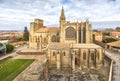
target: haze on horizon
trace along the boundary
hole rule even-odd
[[[54,27],[58,27],[59,25],[59,18],[62,6],[64,7],[66,19],[69,21],[85,21],[87,17],[92,24],[93,29],[111,28],[116,28],[114,27],[120,26],[120,0],[83,0],[0,0],[0,30],[23,30],[25,26],[29,27],[30,22],[34,21],[35,18],[39,18],[44,20],[44,25],[47,26]]]

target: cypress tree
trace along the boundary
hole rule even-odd
[[[24,28],[23,40],[24,41],[28,41],[29,39],[29,30],[28,32],[27,27]]]

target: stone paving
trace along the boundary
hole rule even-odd
[[[114,65],[113,66],[113,72],[112,81],[120,81],[120,53],[111,51],[110,50],[106,50],[105,53],[107,55],[115,61]]]
[[[61,72],[54,70],[52,70],[52,72],[51,70],[47,81],[100,81],[99,76],[96,74],[91,74],[87,72],[85,72],[77,71],[71,74],[69,72],[65,71],[59,71]]]

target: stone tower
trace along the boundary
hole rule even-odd
[[[62,7],[60,18],[60,42],[65,42],[63,40],[65,39],[63,35],[65,34],[64,30],[64,26],[66,22],[66,18],[64,12],[64,8]]]

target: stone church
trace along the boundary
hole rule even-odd
[[[29,44],[29,48],[32,48],[40,50],[45,49],[46,49],[48,62],[49,64],[49,68],[55,68],[59,70],[61,70],[65,68],[72,68],[72,70],[74,70],[78,68],[95,68],[101,66],[103,62],[103,51],[102,47],[99,46],[92,43],[93,42],[92,38],[92,27],[88,20],[87,20],[84,22],[73,22],[67,21],[64,13],[64,9],[62,8],[60,17],[59,26],[60,27],[47,27],[43,25],[44,21],[40,19],[35,19],[33,23],[32,21],[30,24],[30,31]]]

